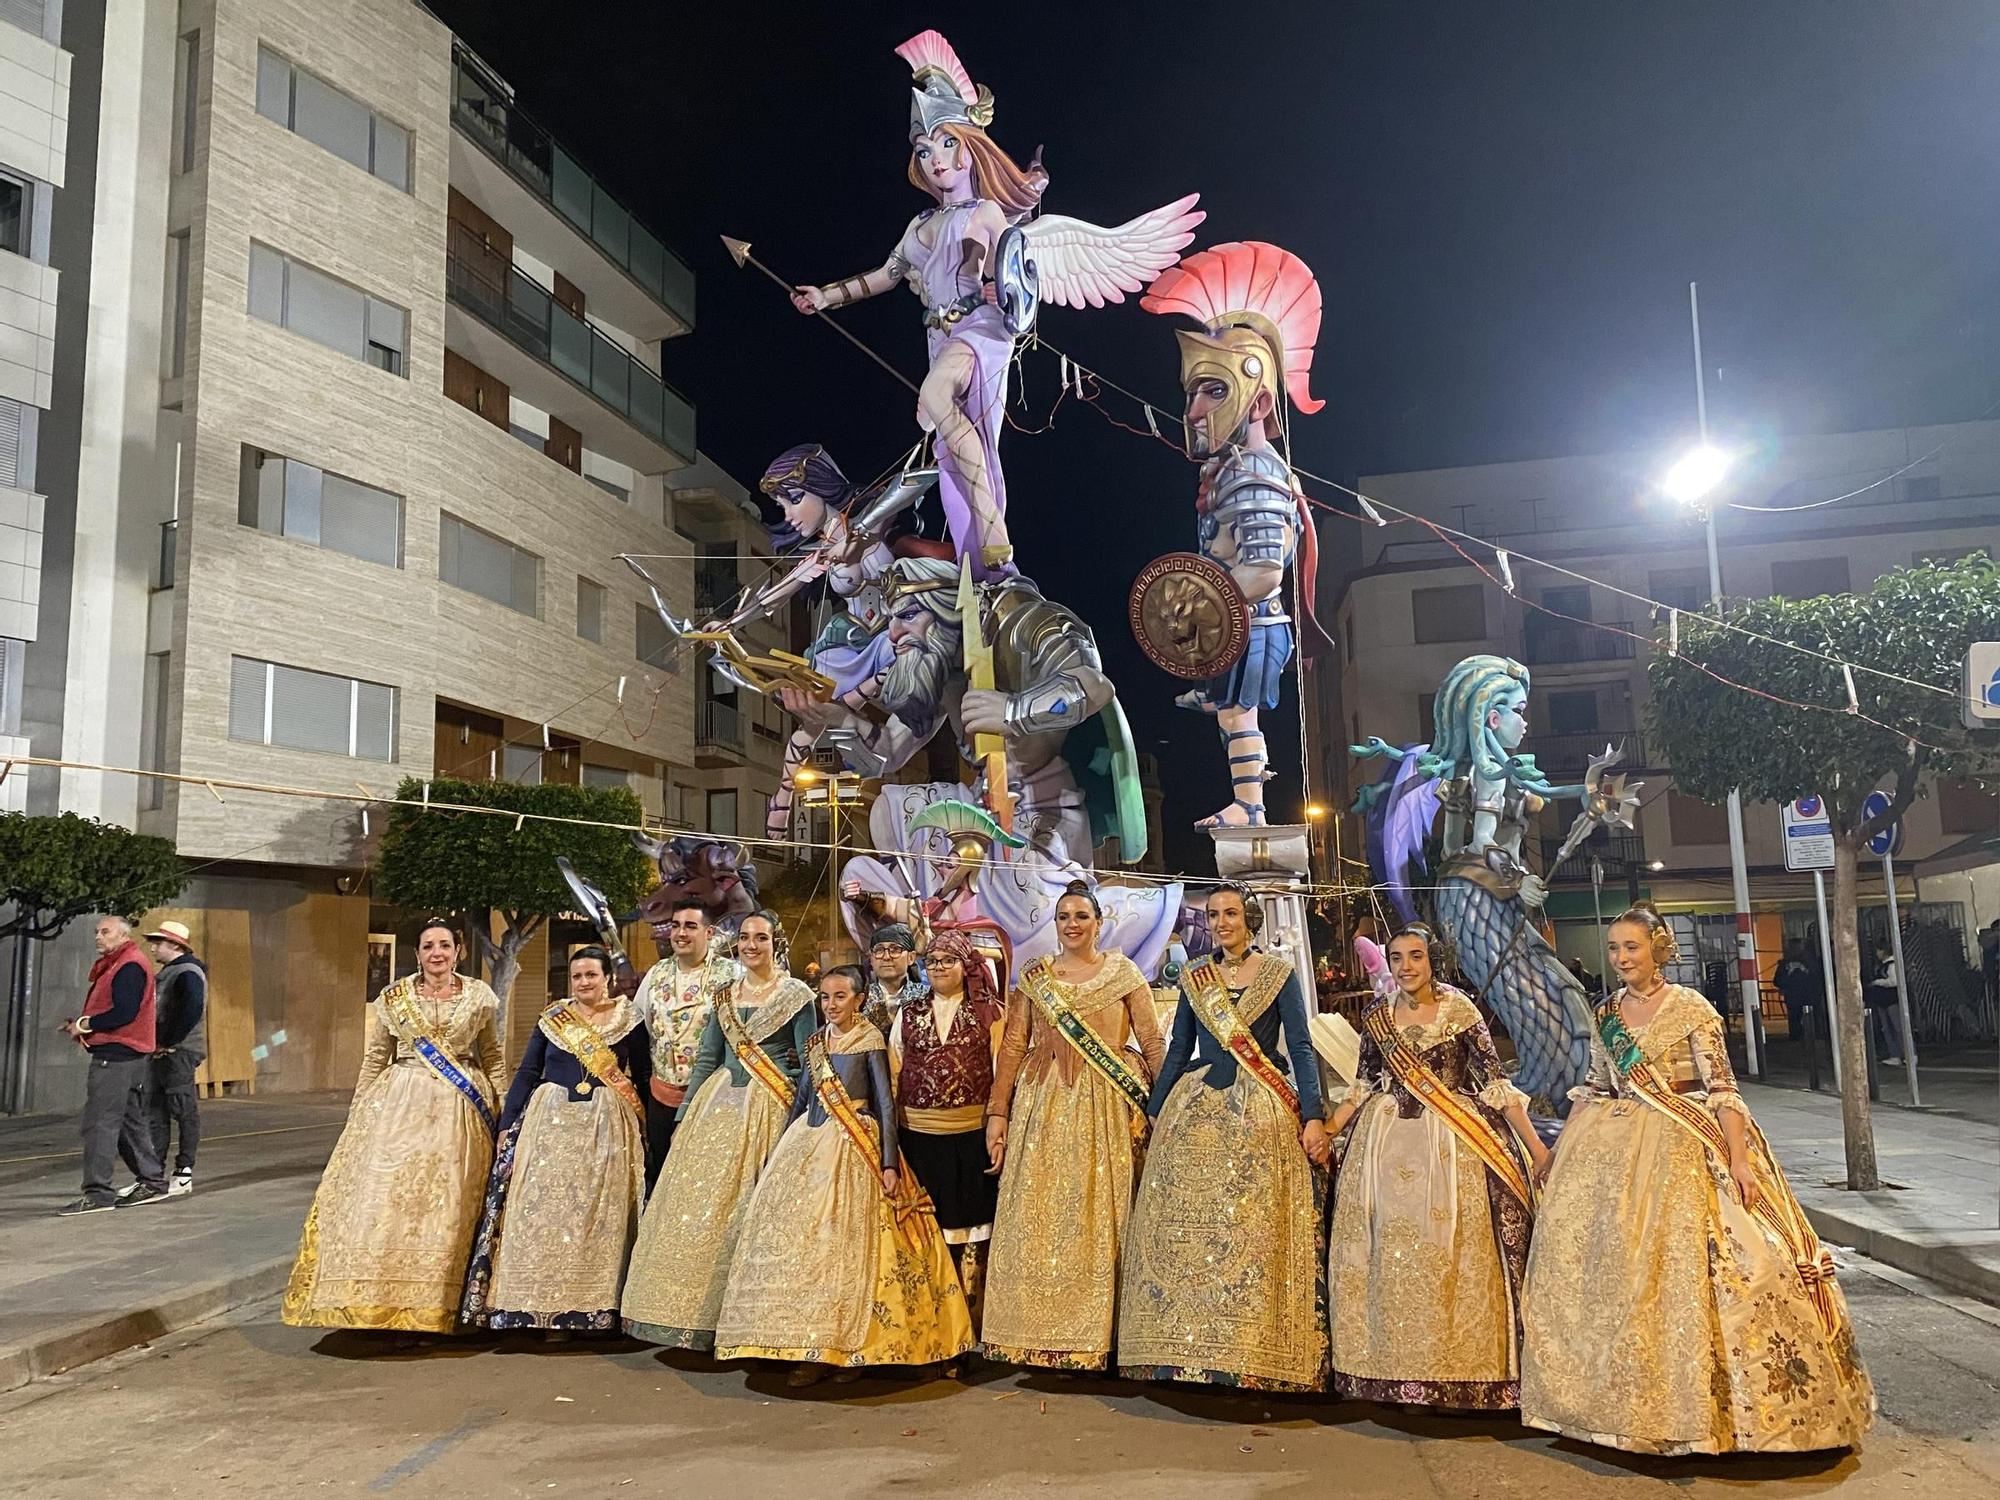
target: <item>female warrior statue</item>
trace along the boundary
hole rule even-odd
[[[1369,817],[1371,858],[1402,909],[1406,872],[1417,863],[1439,808],[1444,813],[1436,914],[1471,985],[1495,1006],[1516,1046],[1523,1090],[1556,1102],[1585,1080],[1590,1030],[1589,1009],[1578,980],[1562,965],[1529,916],[1544,901],[1545,887],[1522,863],[1522,838],[1532,819],[1555,798],[1582,798],[1585,807],[1561,853],[1564,858],[1594,826],[1629,825],[1629,806],[1636,802],[1619,777],[1598,786],[1609,757],[1594,762],[1584,784],[1550,785],[1530,754],[1517,753],[1525,734],[1530,671],[1511,659],[1478,654],[1460,661],[1445,677],[1435,698],[1433,743],[1399,749],[1377,738],[1351,749],[1358,758],[1389,758],[1397,763],[1377,786],[1365,789],[1355,806]]]
[[[792,301],[807,314],[876,296],[906,282],[924,304],[931,369],[920,388],[918,424],[937,438],[943,504],[955,551],[971,558],[981,580],[1013,571],[997,442],[1005,413],[1008,366],[1016,339],[1030,330],[1039,299],[1070,307],[1118,302],[1171,264],[1203,218],[1191,194],[1111,230],[1057,215],[1035,218],[1049,177],[1037,161],[1022,169],[985,134],[993,114],[993,95],[973,82],[947,40],[933,29],[912,38],[896,50],[914,71],[909,178],[938,201],[913,219],[886,260],[871,270],[822,286],[800,285]]]
[[[793,596],[823,581],[839,601],[807,653],[814,668],[833,679],[833,698],[849,710],[866,715],[893,655],[886,631],[888,619],[880,580],[896,556],[948,555],[947,545],[893,532],[905,526],[905,515],[938,478],[935,469],[914,469],[868,487],[851,485],[831,455],[819,444],[800,444],[785,451],[767,467],[759,488],[780,507],[780,519],[768,529],[778,551],[797,557],[792,567],[750,590],[727,617],[705,623],[704,632],[731,630],[780,610]],[[779,791],[770,799],[766,836],[781,840],[790,826],[795,774],[817,737],[801,727],[790,736]]]

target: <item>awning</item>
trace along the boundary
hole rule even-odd
[[[1975,835],[1948,846],[1921,860],[1911,862],[1909,867],[1913,876],[1926,877],[1962,872],[2000,862],[2000,833],[1986,833]]]

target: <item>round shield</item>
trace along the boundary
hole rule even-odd
[[[1020,226],[1011,226],[1003,232],[996,247],[994,276],[996,299],[1007,332],[1014,337],[1025,335],[1034,325],[1040,304],[1038,267],[1029,256],[1027,235]]]
[[[1178,552],[1158,558],[1143,569],[1132,587],[1127,613],[1135,639],[1153,664],[1183,680],[1203,681],[1225,674],[1242,657],[1249,639],[1249,606],[1226,568],[1196,553]]]

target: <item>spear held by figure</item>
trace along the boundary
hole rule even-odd
[[[986,638],[978,589],[972,575],[971,558],[961,555],[957,603],[962,624],[963,655],[969,689],[991,691],[997,688],[992,645]],[[1004,735],[992,732],[979,732],[974,734],[974,756],[985,773],[987,808],[1004,832],[1013,832],[1014,801],[1008,783]]]

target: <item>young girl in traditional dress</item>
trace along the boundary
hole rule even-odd
[[[967,1352],[973,1340],[964,1297],[929,1203],[912,1179],[900,1171],[886,1040],[859,1012],[866,983],[859,969],[843,964],[821,978],[819,994],[827,1023],[810,1038],[790,1124],[752,1193],[733,1258],[716,1331],[717,1358],[752,1357],[798,1363],[790,1383],[811,1384],[828,1364],[849,1371],[871,1366],[941,1364]]]
[[[1677,957],[1671,930],[1656,910],[1638,904],[1612,923],[1607,940],[1609,964],[1624,984],[1597,1007],[1589,1083],[1571,1094],[1575,1103],[1553,1157],[1525,1282],[1521,1405],[1523,1422],[1588,1442],[1650,1454],[1799,1451],[1853,1446],[1871,1424],[1874,1400],[1832,1266],[1736,1088],[1721,1019],[1699,992],[1667,981],[1660,969]]]
[[[1531,1219],[1531,1172],[1547,1153],[1526,1115],[1526,1098],[1507,1079],[1482,1016],[1464,993],[1434,978],[1442,949],[1428,927],[1411,923],[1390,939],[1384,976],[1379,949],[1361,939],[1362,960],[1384,981],[1364,1016],[1356,1081],[1330,1117],[1334,1134],[1353,1128],[1338,1177],[1327,1258],[1333,1388],[1344,1397],[1462,1409],[1512,1409],[1519,1402],[1519,1315]]]
[[[449,923],[431,919],[417,933],[419,972],[386,986],[371,1009],[362,1064],[347,1119],[316,1194],[282,1306],[283,1321],[298,1326],[449,1332],[456,1328],[474,1234],[493,1154],[496,1101],[506,1077],[497,1028],[499,1000],[484,982],[455,973],[460,947]]]
[[[592,946],[577,951],[569,965],[570,995],[545,1009],[521,1060],[501,1113],[499,1141],[466,1287],[462,1321],[497,1329],[537,1327],[555,1333],[616,1330],[619,1297],[645,1192],[644,1096],[650,1077],[650,1050],[633,1003],[609,992],[610,957],[604,948]]]
[[[796,1097],[801,1061],[818,1024],[812,989],[786,972],[777,917],[761,910],[741,919],[735,949],[744,974],[712,1012],[701,1037],[673,1144],[641,1226],[622,1305],[625,1330],[635,1337],[671,1347],[712,1350],[734,1244],[750,1195],[784,1130]]]
[[[1076,880],[1055,905],[1059,954],[1027,966],[1008,1005],[1005,1030],[987,1115],[986,1136],[992,1169],[1001,1174],[981,1332],[986,1355],[1004,1362],[1078,1371],[1104,1370],[1111,1359],[1122,1239],[1133,1196],[1137,1143],[1143,1138],[1150,1083],[1163,1058],[1150,987],[1129,957],[1097,951],[1101,912],[1091,887]],[[1143,1065],[1127,1051],[1127,1039],[1137,1041]]]

